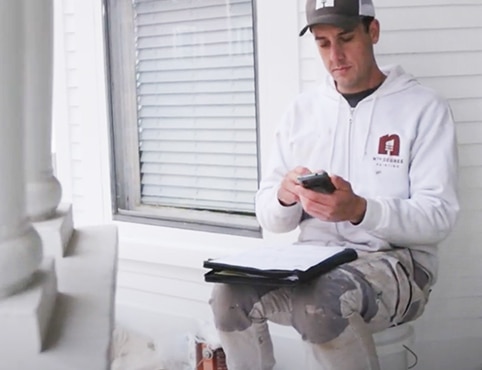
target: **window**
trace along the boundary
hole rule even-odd
[[[258,186],[257,134],[254,19],[252,0],[106,0],[107,12],[112,129],[113,134],[115,218],[171,226],[248,235],[259,235],[259,228],[254,215],[254,196]]]

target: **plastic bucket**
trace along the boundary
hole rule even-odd
[[[380,332],[374,334],[374,339],[381,370],[407,370],[409,365],[408,362],[408,351],[406,347],[410,348],[413,344],[414,340],[414,328],[409,324],[402,324],[402,325],[391,327]]]

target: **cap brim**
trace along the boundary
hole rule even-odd
[[[300,31],[299,36],[303,36],[307,30],[316,25],[323,24],[334,26],[342,29],[346,31],[350,31],[354,29],[360,23],[361,19],[359,16],[346,16],[335,14],[325,14],[314,19],[308,24]]]

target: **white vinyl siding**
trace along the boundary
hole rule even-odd
[[[435,286],[425,313],[416,322],[416,350],[419,356],[419,367],[428,370],[456,368],[465,370],[479,368],[482,362],[471,348],[479,344],[482,331],[480,284],[482,277],[480,266],[482,251],[480,247],[482,218],[482,0],[451,1],[447,0],[375,0],[377,17],[381,25],[380,42],[374,47],[379,65],[399,64],[408,72],[416,76],[421,83],[434,89],[448,99],[454,115],[458,137],[460,172],[459,181],[461,208],[460,216],[454,232],[440,247],[440,261],[439,280]],[[324,76],[323,67],[312,39],[309,35],[300,40],[301,90],[311,88]],[[299,20],[301,28],[304,21],[304,0],[299,0]],[[460,355],[451,357],[451,351]]]

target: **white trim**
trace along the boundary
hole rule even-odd
[[[97,62],[96,64],[95,75],[97,82],[98,94],[96,114],[96,121],[103,124],[97,126],[100,146],[99,151],[99,171],[101,180],[100,185],[102,189],[101,201],[103,213],[101,218],[105,222],[110,222],[112,219],[111,169],[110,156],[111,158],[110,143],[109,116],[108,111],[108,92],[107,87],[105,51],[104,22],[104,15],[105,9],[102,1],[95,1],[93,11],[94,28],[93,29],[95,43],[94,48]]]
[[[70,161],[71,155],[71,138],[70,123],[68,119],[68,115],[67,72],[65,43],[65,32],[54,32],[54,53],[53,108],[52,115],[53,125],[52,129],[53,139],[54,162],[55,174],[57,178],[62,184],[62,202],[67,203],[72,203],[72,166]],[[64,30],[64,8],[63,0],[54,0],[54,29]]]
[[[89,210],[89,214],[82,223],[89,224],[105,223],[110,214],[110,172],[108,171],[109,149],[107,114],[107,106],[103,46],[104,38],[102,27],[102,9],[101,1],[90,0],[92,1],[75,2],[76,12],[76,19],[82,20],[77,33],[80,57],[79,64],[84,67],[79,68],[79,94],[81,101],[86,103],[83,110],[81,129],[82,142],[83,170],[84,175],[90,177],[84,182],[87,206]]]
[[[261,171],[267,162],[275,132],[276,127],[288,105],[300,91],[299,80],[300,63],[298,49],[299,38],[298,5],[296,1],[289,1],[279,7],[279,0],[263,0],[256,2],[257,8],[257,37],[259,116],[259,142],[261,162]],[[271,16],[276,7],[276,17]]]

